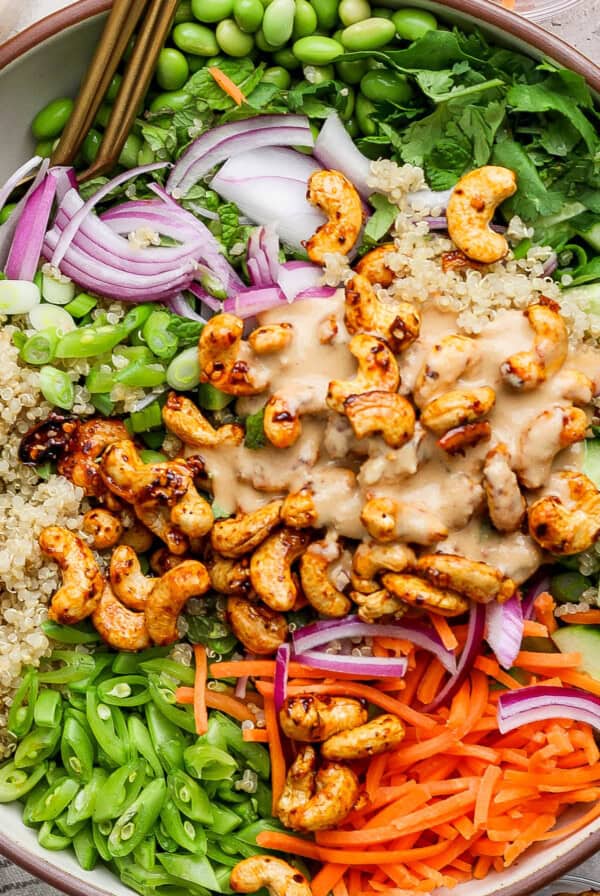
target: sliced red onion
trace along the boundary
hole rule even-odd
[[[508,691],[500,696],[498,704],[498,726],[501,733],[505,733],[527,724],[546,720],[567,718],[589,724],[600,732],[600,699],[596,696],[572,687],[555,687],[542,685],[526,687],[513,691]]]
[[[253,229],[248,240],[247,251],[247,264],[252,285],[259,288],[273,286],[275,282],[271,275],[270,264],[263,247],[261,244],[261,237],[265,228],[261,226]]]
[[[550,586],[550,571],[551,567],[545,565],[540,567],[527,583],[527,589],[523,597],[522,604],[522,608],[523,616],[525,620],[531,619],[534,611],[534,602],[537,597],[548,590]]]
[[[5,272],[8,279],[17,280],[32,280],[37,270],[46,231],[52,208],[57,187],[57,180],[50,171],[39,185],[28,198],[19,218],[5,268]]]
[[[237,681],[234,692],[234,696],[239,699],[245,699],[247,691],[249,680],[249,676],[241,676]]]
[[[197,298],[211,311],[215,312],[219,312],[223,311],[223,302],[210,294],[197,282],[190,283],[188,290]]]
[[[556,270],[558,266],[558,258],[557,253],[553,252],[546,261],[543,266],[542,270],[543,276],[551,276]]]
[[[495,232],[503,234],[507,231],[507,227],[504,225],[495,224],[491,224],[490,227]]]
[[[371,675],[376,678],[391,677],[402,677],[406,674],[408,663],[406,657],[379,658],[375,657],[327,653],[323,651],[307,651],[296,655],[297,660],[302,664],[327,671],[366,675]]]
[[[321,285],[322,286],[311,287],[300,292],[295,296],[295,301],[315,299],[330,299],[337,293],[337,288]]]
[[[57,186],[56,193],[56,198],[60,204],[67,192],[71,189],[77,189],[78,186],[74,168],[70,166],[53,166],[50,170],[56,181]]]
[[[206,323],[207,319],[195,311],[191,306],[187,298],[181,293],[178,294],[169,299],[167,303],[172,312],[182,317],[202,323]]]
[[[416,191],[408,195],[409,202],[415,211],[436,209],[445,210],[452,192],[453,188],[445,191],[433,191],[427,188],[422,190]]]
[[[54,249],[52,257],[52,264],[58,268],[81,223],[97,204],[109,193],[118,186],[143,174],[167,167],[168,162],[155,162],[150,164],[137,167],[124,172],[107,182],[91,197],[84,204],[73,217],[61,235]]]
[[[260,247],[267,263],[272,284],[276,284],[278,276],[280,263],[279,258],[280,247],[277,232],[273,226],[268,225],[260,228],[259,241]]]
[[[290,261],[280,265],[276,282],[290,303],[299,293],[312,288],[320,286],[323,270],[318,266],[309,262],[295,261]]]
[[[221,307],[221,310],[234,314],[243,319],[247,319],[270,309],[286,303],[285,297],[278,287],[274,286],[266,287],[253,287],[242,289],[233,296],[226,299]]]
[[[472,601],[469,619],[466,642],[460,657],[456,671],[448,680],[431,703],[426,708],[426,712],[432,712],[452,698],[470,671],[474,661],[480,652],[484,634],[485,620],[485,606]]]
[[[288,643],[282,645],[277,649],[275,661],[274,688],[274,702],[276,711],[278,714],[287,698],[288,671],[291,654],[291,647]]]
[[[370,172],[371,161],[361,153],[348,133],[337,113],[332,112],[328,117],[322,127],[314,147],[314,155],[324,168],[339,170],[345,175],[364,199],[368,199],[369,195],[375,191],[367,183]]]
[[[447,219],[444,215],[440,217],[426,217],[423,219],[428,225],[430,231],[439,230],[447,230]]]
[[[36,168],[42,163],[42,157],[36,155],[27,161],[11,174],[4,184],[0,188],[0,212],[13,191],[20,181]]]
[[[457,669],[456,660],[452,652],[445,648],[438,634],[433,628],[417,622],[399,624],[393,623],[387,624],[365,623],[356,616],[350,616],[340,620],[328,620],[316,622],[295,631],[292,636],[295,654],[304,654],[332,641],[348,638],[383,637],[406,640],[436,655],[447,670],[453,675]]]
[[[485,606],[486,613],[485,624],[485,638],[501,666],[506,669],[511,668],[520,650],[523,637],[524,621],[520,597],[516,594],[503,604],[493,601]]]
[[[41,164],[36,176],[24,195],[17,204],[10,216],[0,227],[0,269],[2,269],[6,262],[14,236],[20,216],[29,197],[45,178],[49,168],[49,159],[44,159]]]
[[[183,197],[192,186],[218,163],[234,155],[267,146],[282,145],[296,145],[312,147],[314,142],[308,119],[299,115],[268,115],[225,124],[204,133],[192,143],[178,161],[172,171],[167,182],[167,189],[170,194],[177,190]]]

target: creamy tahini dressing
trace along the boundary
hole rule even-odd
[[[437,446],[437,436],[417,426],[413,440],[398,450],[389,448],[380,436],[357,440],[346,418],[327,409],[326,398],[329,381],[353,379],[357,364],[348,349],[349,335],[344,326],[344,293],[340,289],[334,298],[302,301],[261,314],[259,324],[290,322],[293,328],[292,342],[284,351],[260,358],[270,383],[263,395],[238,400],[238,412],[247,414],[263,406],[271,394],[284,395],[289,407],[301,411],[302,433],[295,445],[284,450],[269,446],[255,452],[243,446],[201,450],[217,505],[226,512],[250,511],[273,499],[310,485],[321,525],[332,534],[357,539],[368,537],[359,520],[363,505],[372,496],[389,497],[414,507],[414,515],[435,517],[449,532],[436,548],[489,562],[521,583],[541,562],[541,551],[528,536],[519,532],[506,536],[495,531],[488,520],[481,474],[485,456],[494,443],[506,443],[514,465],[524,461],[520,456],[525,444],[528,464],[544,464],[548,444],[558,436],[557,414],[537,424],[533,439],[525,437],[533,421],[550,408],[570,407],[559,373],[536,389],[523,393],[503,384],[499,366],[511,354],[532,349],[533,331],[521,310],[503,310],[474,340],[477,348],[469,365],[458,364],[458,380],[453,369],[437,393],[434,388],[427,401],[450,389],[490,386],[496,391],[496,404],[488,416],[492,431],[491,439],[453,457]],[[424,309],[420,338],[398,358],[402,394],[411,394],[427,358],[444,337],[458,333],[455,314]],[[596,391],[600,386],[600,353],[585,346],[570,354],[562,370],[580,370],[592,379]],[[578,445],[557,454],[551,469],[580,469],[583,449]],[[530,499],[539,497],[539,490],[525,495]]]

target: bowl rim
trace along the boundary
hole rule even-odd
[[[600,67],[585,55],[539,25],[487,0],[436,0],[452,10],[466,14],[537,49],[544,55],[582,75],[594,91],[600,95]],[[112,0],[77,0],[69,6],[47,16],[0,45],[0,71],[63,30],[74,26],[108,11]],[[31,874],[71,896],[107,896],[107,891],[84,879],[74,876],[13,841],[7,833],[0,829],[0,853]],[[535,870],[528,878],[500,889],[501,896],[525,896],[553,881],[593,855],[600,847],[600,829],[592,832],[566,854]]]

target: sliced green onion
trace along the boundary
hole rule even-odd
[[[198,350],[196,346],[192,346],[180,353],[171,361],[167,369],[166,375],[167,383],[174,389],[182,391],[186,391],[194,388],[199,385],[200,377],[200,365],[199,361]]]
[[[123,320],[122,323],[130,333],[142,328],[155,309],[152,304],[147,303],[138,305],[128,311]]]
[[[146,445],[151,450],[156,450],[162,447],[166,434],[166,430],[161,427],[160,429],[142,433],[142,439]]]
[[[143,327],[142,332],[143,337],[147,345],[159,358],[168,359],[172,357],[177,350],[178,340],[174,333],[168,329],[171,319],[171,315],[165,311],[153,311]]]
[[[209,383],[200,383],[198,391],[198,401],[201,407],[206,410],[213,411],[223,410],[226,407],[233,401],[234,396],[223,392]]]
[[[90,370],[86,377],[85,384],[87,389],[92,395],[96,394],[109,393],[112,389],[115,383],[115,370],[108,365],[104,364],[96,364]]]
[[[138,361],[142,361],[148,364],[154,363],[158,360],[146,345],[119,345],[115,350],[115,354],[125,357],[129,362]]]
[[[48,364],[54,357],[59,338],[55,329],[51,328],[32,334],[27,340],[20,351],[20,356],[25,363],[37,366]]]
[[[129,418],[129,422],[134,433],[142,433],[162,426],[162,414],[160,405],[157,400],[141,410],[132,412]]]
[[[57,330],[62,331],[61,335],[72,330],[76,329],[76,324],[74,319],[68,311],[63,307],[46,303],[41,303],[33,308],[29,314],[29,320],[31,327],[38,331],[45,330],[51,327]]]
[[[98,326],[94,325],[77,329],[65,334],[58,343],[56,354],[58,358],[83,358],[94,357],[112,350],[117,344],[127,338],[127,329],[122,325],[102,324]]]
[[[143,361],[134,361],[114,375],[115,381],[127,386],[141,388],[150,388],[164,384],[166,377],[166,373],[164,368],[160,363],[148,364]]]
[[[140,459],[147,464],[161,463],[167,461],[168,457],[164,454],[160,452],[154,450],[148,449],[144,449],[139,452]]]
[[[12,344],[19,350],[23,347],[26,342],[28,337],[27,338],[26,334],[21,330],[16,329],[13,333],[11,337]]]
[[[66,410],[70,410],[74,402],[74,389],[73,384],[69,377],[65,372],[50,365],[44,365],[40,371],[40,388],[43,395],[46,400],[55,405]]]
[[[0,281],[0,313],[9,315],[29,313],[41,300],[40,292],[36,285],[30,281],[5,279]]]
[[[108,417],[113,414],[115,403],[110,399],[110,395],[104,394],[95,394],[90,397],[90,402],[103,416]]]
[[[75,284],[71,280],[64,278],[58,279],[46,273],[42,273],[42,296],[46,302],[57,305],[67,305],[74,299],[76,291]]]
[[[515,259],[525,259],[529,250],[532,246],[532,240],[529,238],[525,238],[520,241],[513,249],[513,254]]]
[[[69,312],[74,318],[83,318],[97,306],[98,300],[94,297],[86,293],[80,293],[70,302],[65,306],[65,310]]]

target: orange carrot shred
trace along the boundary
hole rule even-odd
[[[482,777],[476,800],[474,815],[474,823],[476,828],[485,828],[488,819],[491,801],[496,786],[502,774],[501,768],[496,765],[489,765]]]
[[[255,717],[245,704],[240,700],[225,693],[207,688],[204,695],[206,707],[219,710],[226,714],[231,716],[239,721],[254,721]],[[175,698],[178,703],[191,705],[195,705],[195,689],[187,687],[178,687],[175,693]]]
[[[265,729],[251,728],[242,728],[242,737],[245,742],[268,743],[269,741],[268,733]]]
[[[221,69],[216,66],[208,66],[207,70],[221,89],[239,106],[246,102],[246,98],[244,94],[241,90]]]
[[[539,623],[545,626],[550,634],[556,631],[557,627],[557,622],[554,613],[556,608],[556,604],[552,596],[549,592],[543,592],[535,598],[533,605],[536,618]]]
[[[193,647],[195,660],[194,702],[193,701],[196,731],[198,735],[204,734],[208,729],[208,720],[206,698],[207,670],[207,658],[206,651],[203,645],[197,644]]]
[[[532,620],[524,620],[523,635],[525,637],[534,637],[549,638],[549,632],[546,625]]]
[[[446,649],[452,651],[458,647],[458,641],[446,618],[435,613],[429,613],[430,620],[437,633]]]
[[[600,610],[596,609],[597,610],[590,610],[566,614],[561,617],[561,622],[576,624],[589,624],[596,625],[600,624]]]
[[[281,794],[285,785],[286,775],[286,765],[281,743],[280,733],[274,700],[269,697],[265,697],[264,709],[266,729],[268,734],[270,751],[273,814],[275,815]]]
[[[332,890],[335,894],[335,887],[343,878],[347,870],[347,866],[330,863],[326,863],[311,880],[311,888],[312,896],[327,896]]]
[[[544,673],[548,671],[561,671],[567,669],[576,669],[581,665],[582,659],[581,654],[576,652],[568,653],[548,653],[528,651],[520,651],[515,661],[514,665],[521,668],[532,670],[536,672],[540,670]]]

